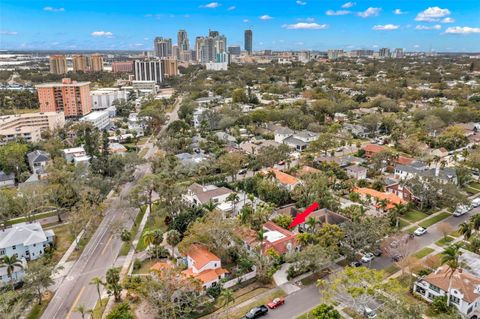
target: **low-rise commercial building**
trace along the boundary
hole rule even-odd
[[[103,88],[93,91],[91,91],[90,94],[92,102],[92,110],[96,111],[99,110],[104,110],[112,106],[112,103],[117,100],[127,100],[127,91],[122,89],[114,88]]]
[[[80,121],[90,123],[97,128],[97,129],[102,130],[108,129],[111,125],[110,117],[108,111],[94,111],[85,116],[80,119]]]

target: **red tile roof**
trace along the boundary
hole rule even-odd
[[[383,146],[378,145],[374,144],[368,144],[363,147],[363,150],[367,152],[376,153],[386,150],[387,149]]]
[[[187,254],[194,262],[195,268],[200,269],[212,261],[216,261],[220,262],[220,258],[215,255],[209,251],[209,250],[202,246],[198,244],[192,244],[189,248]]]

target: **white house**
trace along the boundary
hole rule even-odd
[[[275,142],[287,144],[289,146],[293,148],[297,151],[303,151],[307,147],[309,143],[317,139],[319,134],[305,130],[301,131],[294,131],[286,127],[280,127],[274,130],[274,138]]]
[[[64,159],[69,163],[73,163],[76,165],[80,163],[88,163],[91,157],[87,155],[85,150],[83,146],[80,147],[70,148],[62,150]]]
[[[202,288],[206,289],[217,285],[220,280],[229,272],[221,267],[221,259],[199,244],[192,244],[189,248],[187,255],[187,269],[182,272],[184,275],[192,277],[199,280],[202,284]]]
[[[27,260],[35,260],[42,256],[47,248],[53,246],[55,234],[54,234],[53,230],[46,230],[45,232],[39,222],[34,223],[20,223],[0,231],[0,259],[4,256],[11,256],[15,255],[19,258],[24,258]]]
[[[30,168],[33,174],[40,174],[44,173],[46,165],[47,165],[50,160],[50,154],[44,151],[39,150],[35,150],[27,154],[27,158],[29,163]]]
[[[366,168],[362,166],[355,165],[351,165],[346,168],[347,175],[358,180],[367,178],[367,168]]]
[[[449,182],[457,185],[457,175],[455,169],[450,167],[443,167],[443,168],[438,165],[434,168],[430,168],[426,163],[419,161],[415,161],[408,165],[404,165],[396,164],[394,172],[396,178],[404,180],[407,180],[416,176],[420,178],[433,178],[443,183]]]
[[[448,266],[446,265],[440,267],[434,272],[422,278],[420,278],[414,283],[413,292],[428,302],[432,302],[435,297],[450,295],[450,303],[457,308],[460,313],[466,318],[479,318],[480,314],[480,278],[466,272],[461,269],[457,269],[453,274]]]
[[[144,136],[145,124],[145,118],[138,117],[138,113],[130,113],[128,119],[128,129],[131,131],[135,131],[137,136]]]
[[[197,206],[211,202],[217,204],[219,209],[225,212],[231,211],[233,207],[231,202],[227,201],[228,197],[233,191],[225,187],[218,187],[214,185],[202,185],[195,183],[187,188],[187,193],[183,195],[184,200],[193,205],[193,206]]]
[[[202,115],[206,110],[206,109],[202,107],[198,107],[193,113],[193,124],[195,128],[199,128],[201,125]]]

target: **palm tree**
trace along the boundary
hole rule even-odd
[[[222,306],[226,308],[227,319],[229,318],[229,313],[230,307],[228,307],[229,304],[234,302],[235,301],[235,297],[231,289],[223,289],[219,297],[219,298],[221,302]]]
[[[174,257],[174,250],[175,246],[179,244],[181,240],[181,235],[177,230],[173,229],[166,233],[166,239],[167,243],[171,246],[172,250],[171,251],[171,256]]]
[[[480,214],[478,214],[471,217],[470,218],[470,222],[472,225],[472,230],[479,231],[480,229]]]
[[[266,231],[262,228],[257,232],[257,238],[260,242],[260,247],[262,252],[263,250],[263,248],[265,236],[264,235]]]
[[[459,227],[458,232],[464,236],[464,238],[468,240],[471,236],[473,231],[472,227],[472,223],[468,222],[464,222],[459,225]]]
[[[93,277],[90,282],[91,285],[95,285],[97,290],[99,300],[100,304],[100,306],[102,306],[102,302],[100,288],[101,285],[105,285],[100,277]]]
[[[309,227],[307,228],[308,232],[315,233],[316,230],[316,226],[317,222],[314,217],[309,217],[307,221],[304,223]]]
[[[234,192],[232,192],[227,196],[226,200],[232,203],[233,207],[232,211],[235,213],[236,206],[239,200],[240,199],[238,194]]]
[[[4,256],[3,259],[2,263],[0,265],[2,267],[6,267],[7,273],[7,274],[10,279],[12,290],[14,290],[14,283],[13,274],[15,270],[15,267],[19,267],[23,269],[23,263],[18,259],[17,259],[16,255],[11,255],[13,256]]]
[[[452,278],[455,273],[460,267],[460,258],[461,254],[459,245],[450,245],[450,246],[446,248],[442,254],[442,263],[444,263],[448,265],[450,274],[449,277],[449,285],[447,293],[447,305],[450,305],[450,293],[452,281]]]
[[[216,203],[210,200],[210,201],[204,204],[203,203],[203,208],[209,212],[211,212],[216,209],[216,208],[218,205],[218,203]]]
[[[75,308],[75,312],[77,312],[81,314],[82,319],[85,319],[85,315],[90,312],[83,304],[81,304],[76,307]]]
[[[155,239],[155,234],[153,230],[146,230],[142,236],[142,237],[144,244],[148,247],[152,245],[154,243]]]

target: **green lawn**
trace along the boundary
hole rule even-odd
[[[312,311],[305,313],[300,316],[296,317],[296,319],[315,319],[315,318],[312,314],[311,312],[313,311],[312,309]],[[341,315],[340,318],[343,318]]]
[[[476,182],[471,182],[469,185],[470,187],[474,187],[475,188],[480,189],[480,183]]]
[[[403,219],[400,219],[399,224],[399,228],[401,229],[405,227],[410,225],[410,222],[407,221]]]
[[[415,210],[411,210],[409,211],[402,217],[412,223],[418,222],[419,221],[428,217],[428,215],[422,212]]]
[[[109,299],[110,298],[103,298],[101,304],[97,301],[96,305],[93,310],[91,318],[94,319],[101,319],[104,312]]]
[[[142,207],[137,215],[135,219],[135,222],[130,231],[131,236],[131,240],[133,240],[137,233],[139,225],[142,220],[146,210],[146,207]],[[122,245],[121,250],[120,248],[119,256],[125,256],[127,255],[129,251],[131,246],[131,242],[124,242]]]
[[[165,218],[165,212],[161,212],[163,211],[158,209],[154,208],[155,214],[151,214],[146,224],[136,248],[138,252],[139,251],[143,251],[146,249],[146,245],[142,239],[144,233],[150,230],[160,229],[163,233],[167,231],[167,227],[164,222]]]
[[[52,293],[48,293],[43,296],[43,298],[41,304],[35,303],[35,304],[30,312],[26,317],[26,319],[35,319],[40,318],[48,305],[52,297]]]
[[[229,312],[229,318],[232,319],[240,319],[244,318],[245,314],[252,308],[262,305],[266,304],[275,298],[281,297],[285,297],[286,293],[282,290],[280,289],[257,301],[250,304],[250,305],[246,306],[234,311]]]
[[[469,187],[465,187],[464,190],[468,193],[473,195],[479,193],[480,193],[480,190],[479,190],[475,188]]]
[[[434,249],[427,247],[424,248],[416,252],[413,256],[419,259],[421,259],[426,256],[433,252],[434,250]]]
[[[455,240],[455,238],[448,236],[445,238],[443,238],[439,240],[436,242],[434,243],[439,246],[443,246],[447,245],[453,241]]]
[[[33,220],[36,220],[48,217],[55,216],[56,216],[56,212],[46,212],[44,213],[40,213],[33,216]],[[12,219],[6,222],[6,225],[11,225],[20,223],[25,222],[27,222],[27,220],[25,217],[22,217],[18,218]]]
[[[418,227],[419,226],[415,226],[411,227],[405,230],[405,232],[407,232],[409,234],[413,234],[414,232]]]
[[[442,212],[442,213],[425,220],[419,224],[422,227],[426,228],[434,224],[447,218],[451,216],[452,215],[446,212]]]
[[[343,311],[354,319],[364,319],[364,317],[356,311],[354,309],[350,308],[346,307],[348,308],[344,308]]]
[[[383,270],[385,273],[385,277],[388,277],[392,275],[400,270],[400,268],[394,264],[391,265]]]

